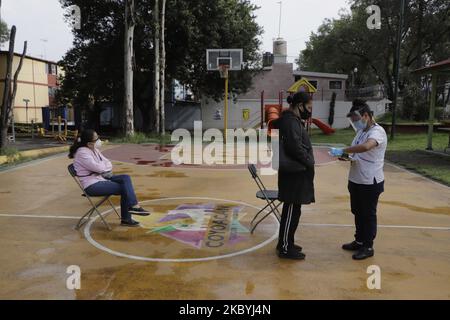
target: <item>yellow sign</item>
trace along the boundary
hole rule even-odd
[[[250,109],[243,109],[243,117],[244,121],[249,121],[250,117]]]

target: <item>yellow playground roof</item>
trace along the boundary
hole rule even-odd
[[[304,89],[305,92],[310,93],[316,93],[317,91],[317,89],[305,78],[301,78],[301,79],[292,85],[288,90],[289,93],[296,93]]]

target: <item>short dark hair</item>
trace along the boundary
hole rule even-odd
[[[293,95],[287,97],[287,101],[290,105],[295,106],[299,105],[300,104],[305,104],[312,100],[312,99],[311,95],[305,92],[298,92]]]
[[[352,104],[352,107],[350,111],[347,115],[347,117],[349,117],[353,116],[357,112],[361,115],[365,114],[363,113],[367,113],[371,116],[375,115],[374,114],[370,107],[365,100],[359,99],[355,99]]]

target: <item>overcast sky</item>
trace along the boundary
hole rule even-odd
[[[29,55],[44,58],[55,61],[59,60],[72,45],[72,35],[69,27],[63,19],[63,12],[58,0],[2,0],[1,17],[9,26],[17,25],[16,52],[20,52],[24,41],[28,39]],[[289,61],[293,62],[301,50],[305,48],[305,43],[308,39],[311,32],[316,31],[325,18],[337,17],[340,9],[349,7],[346,0],[283,0],[283,8],[281,34],[288,42],[288,49]],[[264,29],[262,51],[272,51],[272,42],[274,38],[278,37],[280,4],[278,0],[251,0],[257,5],[261,7],[257,12],[257,21]],[[3,46],[3,50],[7,47]]]

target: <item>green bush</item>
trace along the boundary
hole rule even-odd
[[[162,136],[155,134],[147,134],[139,132],[137,132],[133,135],[112,139],[112,143],[127,144],[137,144],[154,143],[158,143],[167,144],[171,143],[171,135],[169,134]]]
[[[20,160],[21,157],[18,149],[13,147],[6,147],[2,149],[1,148],[0,155],[5,156],[7,157],[7,161],[8,163],[12,163],[17,161]]]

